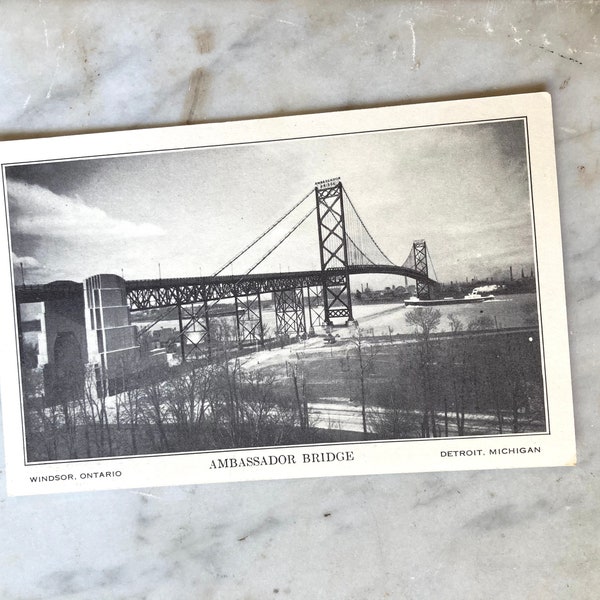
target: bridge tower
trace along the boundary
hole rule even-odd
[[[347,323],[353,321],[349,274],[349,268],[343,197],[343,189],[340,178],[316,182],[315,187],[321,268],[322,274],[322,290],[324,306],[324,320],[327,325],[332,325],[331,318],[346,318]]]
[[[428,278],[428,271],[427,248],[425,240],[417,240],[413,242],[413,247],[414,267],[416,271],[423,274]],[[427,300],[431,299],[430,283],[416,280],[416,292],[419,299]]]

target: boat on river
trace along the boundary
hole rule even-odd
[[[461,298],[450,297],[428,300],[412,297],[404,300],[405,306],[435,306],[446,305],[465,304],[480,303],[486,301],[493,300],[495,297],[491,294],[484,295],[472,293],[473,294],[468,294]]]

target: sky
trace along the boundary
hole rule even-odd
[[[115,273],[133,279],[165,277],[212,275],[286,211],[314,189],[315,181],[338,177],[375,240],[391,260],[400,266],[409,254],[413,240],[426,239],[437,280],[445,282],[507,274],[511,264],[516,274],[533,267],[533,249],[524,121],[507,121],[397,130],[143,154],[10,166],[6,170],[13,265],[17,284],[22,282],[21,264],[26,284],[61,280],[80,281],[97,273]],[[312,214],[255,272],[289,271],[319,268],[316,215]],[[314,193],[266,238],[223,273],[243,274],[315,205]]]

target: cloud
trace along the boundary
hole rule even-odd
[[[149,223],[137,223],[113,217],[100,208],[88,206],[81,199],[57,194],[41,186],[18,181],[11,181],[8,188],[11,213],[11,225],[14,232],[22,234],[39,236],[43,235],[61,238],[107,238],[111,239],[130,238],[145,238],[164,234],[162,227]]]
[[[42,266],[37,259],[33,257],[29,256],[18,256],[13,252],[11,252],[12,264],[17,266],[22,264],[24,268],[28,269],[39,268]]]

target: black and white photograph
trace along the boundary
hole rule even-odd
[[[140,457],[201,455],[213,470],[228,470],[235,479],[243,468],[295,466],[298,447],[304,464],[354,462],[357,452],[374,446],[384,453],[396,442],[438,442],[437,456],[477,458],[503,454],[543,454],[539,441],[552,434],[545,344],[554,334],[542,326],[545,304],[562,302],[540,274],[540,239],[547,235],[535,218],[547,198],[538,198],[532,171],[531,116],[524,111],[507,116],[471,118],[472,108],[450,103],[446,118],[415,123],[413,112],[403,126],[402,114],[382,110],[338,113],[331,128],[286,119],[235,125],[235,136],[219,138],[219,126],[210,126],[211,143],[206,143],[199,125],[181,145],[177,130],[163,130],[164,144],[124,151],[108,137],[98,153],[90,135],[76,152],[42,160],[2,161],[19,379],[19,422],[3,425],[22,428],[23,465],[30,466]],[[400,471],[415,468],[397,463],[390,468]],[[451,444],[469,439],[468,450]],[[198,131],[198,144],[188,143]]]

